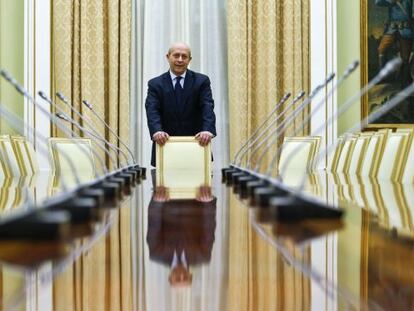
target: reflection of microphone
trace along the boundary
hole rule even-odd
[[[130,149],[121,139],[116,133],[105,121],[102,117],[100,117],[98,113],[94,110],[92,105],[86,100],[83,100],[82,102],[87,108],[91,110],[91,111],[99,121],[103,122],[102,123],[108,130],[110,132],[116,137],[120,144],[121,144],[126,148],[130,155],[133,162],[134,163],[136,163],[133,153]],[[142,175],[145,175],[145,168],[141,168],[142,172]],[[140,166],[136,166],[138,170],[139,167]]]

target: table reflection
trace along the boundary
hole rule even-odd
[[[186,195],[183,195],[184,198],[177,198],[171,199],[170,194],[175,190],[163,187],[156,187],[148,208],[148,222],[147,241],[149,250],[150,260],[157,262],[170,267],[169,282],[172,286],[190,286],[192,282],[192,275],[190,268],[210,262],[212,250],[215,238],[216,218],[216,207],[217,199],[212,195],[210,187],[198,187],[194,193],[194,198],[190,198]]]

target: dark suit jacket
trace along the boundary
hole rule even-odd
[[[184,250],[186,255],[187,263],[192,266],[209,262],[211,258],[211,253],[215,239],[216,217],[216,209],[217,199],[215,198],[210,202],[201,202],[194,200],[173,200],[166,202],[158,202],[151,200],[148,209],[148,221],[147,242],[149,250],[150,259],[167,265],[171,265],[175,250],[179,256]]]
[[[151,138],[156,131],[163,131],[167,133],[171,136],[193,136],[201,131],[208,131],[216,135],[214,107],[214,102],[212,95],[209,78],[205,75],[189,70],[187,71],[184,82],[184,104],[181,110],[175,101],[174,89],[169,71],[155,78],[151,79],[148,83],[148,90],[145,104],[150,134]],[[155,166],[155,145],[153,142],[151,160],[151,165]]]

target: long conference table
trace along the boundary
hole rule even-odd
[[[341,219],[307,219],[299,221],[279,221],[271,208],[254,206],[222,181],[220,171],[215,171],[211,188],[203,187],[190,191],[176,191],[160,187],[154,189],[151,173],[115,206],[103,208],[98,221],[71,226],[69,234],[63,239],[37,240],[0,240],[0,284],[1,310],[263,310],[414,310],[414,227],[408,214],[400,223],[391,220],[390,213],[372,210],[358,206],[355,202],[341,203],[346,209]],[[1,191],[1,210],[4,218],[22,207],[22,203],[28,196],[37,202],[60,191],[53,188],[54,176],[44,173],[29,180],[15,180],[4,182]],[[331,204],[348,197],[345,193],[356,193],[346,189],[335,189],[335,178],[321,174],[318,190],[313,193]],[[412,184],[399,191],[395,185],[382,188],[373,183],[372,190],[364,189],[361,196],[368,200],[367,191],[377,191],[385,203],[390,189],[396,193],[413,191]],[[407,202],[406,194],[405,206],[397,208],[410,210],[414,202]]]

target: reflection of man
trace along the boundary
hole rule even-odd
[[[398,44],[399,49],[403,64],[402,68],[403,72],[403,84],[407,83],[409,72],[409,67],[408,65],[411,52],[411,48],[414,35],[412,21],[412,0],[375,0],[375,4],[379,6],[388,7],[388,19],[384,25],[384,33],[382,37],[378,48],[379,60],[379,65],[381,69],[385,63],[385,55],[387,51],[394,43]]]
[[[168,197],[168,189],[164,188],[157,188],[149,205],[148,212],[148,224],[147,241],[151,260],[160,262],[171,267],[169,281],[172,286],[187,286],[191,285],[192,276],[190,272],[190,266],[209,262],[214,241],[214,235],[216,223],[216,198],[212,196],[210,191],[204,187],[199,189],[199,194],[195,200],[170,200]]]
[[[179,136],[191,136],[195,135],[201,146],[207,145],[216,134],[215,124],[214,103],[211,90],[209,77],[187,69],[191,59],[191,51],[189,46],[184,43],[175,43],[170,48],[166,56],[170,66],[169,71],[153,79],[148,82],[148,90],[145,104],[149,129],[152,140],[162,146],[168,139],[170,135]],[[151,165],[155,166],[155,145],[153,144],[151,160]]]

